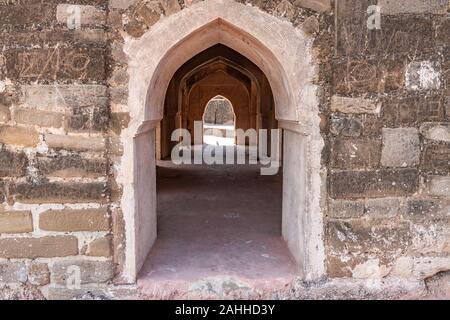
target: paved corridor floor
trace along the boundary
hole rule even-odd
[[[282,184],[281,176],[261,176],[259,166],[213,166],[191,165],[175,166],[169,161],[159,161],[157,170],[158,208],[158,238],[140,274],[138,284],[143,292],[150,296],[170,295],[162,298],[181,298],[195,295],[195,291],[202,295],[209,290],[212,295],[221,297],[221,290],[233,290],[253,292],[282,289],[292,282],[298,274],[298,268],[290,254],[281,236]]]

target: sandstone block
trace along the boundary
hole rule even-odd
[[[331,11],[331,1],[329,0],[297,0],[293,3],[297,6],[298,6],[309,9],[319,12],[326,12]]]
[[[365,266],[369,266],[368,262],[369,258],[377,260],[377,269],[387,265],[393,260],[400,256],[402,251],[406,250],[411,243],[408,223],[395,223],[390,220],[378,220],[375,225],[372,220],[359,219],[354,220],[344,221],[332,220],[327,223],[325,229],[325,237],[328,244],[330,253],[327,260],[327,266],[330,276],[335,277],[351,277],[357,275],[362,275],[361,267]]]
[[[427,284],[430,277],[438,275],[441,272],[447,271],[450,264],[450,258],[446,257],[432,256],[405,256],[407,257],[402,257],[395,261],[392,274],[395,276],[406,277],[413,277],[417,279],[428,279]]]
[[[3,1],[0,5],[0,15],[4,18],[0,20],[0,25],[21,26],[19,27],[29,26],[37,24],[51,23],[54,19],[54,5],[49,2],[17,2],[19,1],[9,2]]]
[[[433,196],[448,197],[450,197],[450,176],[433,176],[428,178],[428,181],[426,187],[426,193]]]
[[[33,226],[31,212],[27,211],[12,211],[8,212],[0,212],[0,233],[27,233],[33,231]]]
[[[348,137],[377,137],[381,136],[381,131],[382,121],[375,115],[368,115],[364,114],[358,115],[337,113],[331,115],[331,124],[330,131],[333,135],[337,136]]]
[[[101,137],[88,137],[90,138],[75,136],[64,135],[50,134],[46,134],[45,137],[45,141],[50,148],[59,149],[71,150],[82,151],[91,151],[100,152],[104,150],[105,146],[104,139]]]
[[[112,104],[113,103],[121,105],[126,105],[128,101],[128,88],[126,87],[116,87],[111,89],[110,91],[111,97]]]
[[[74,108],[91,107],[95,106],[100,107],[107,107],[108,103],[107,92],[106,86],[100,85],[22,85],[21,90],[23,94],[22,104],[23,104],[29,107],[35,107],[47,110],[53,110],[59,108]]]
[[[72,24],[77,22],[77,20],[73,21],[75,16],[79,14],[79,20],[80,25],[89,25],[104,24],[106,19],[106,13],[104,10],[94,7],[96,6],[84,5],[62,4],[58,4],[57,8],[56,17],[59,23],[72,25]]]
[[[383,116],[382,120],[384,124],[389,125],[394,127],[399,126],[412,126],[418,123],[433,121],[443,121],[445,112],[442,97],[432,95],[427,97],[417,96],[409,96],[407,97],[390,99],[383,104]]]
[[[127,56],[125,52],[124,51],[124,47],[123,43],[118,41],[114,41],[111,48],[112,52],[111,51],[112,57],[115,61],[117,63],[125,64],[127,61]]]
[[[31,81],[42,80],[48,80],[52,81],[56,79],[62,80],[100,81],[105,80],[105,48],[88,48],[81,46],[77,47],[34,48],[30,49],[16,48],[5,53],[7,75],[10,79]]]
[[[382,61],[367,59],[350,59],[341,61],[335,63],[333,74],[333,83],[336,93],[343,95],[356,94],[379,93],[386,93],[402,89],[405,85],[405,76],[406,60],[382,60]]]
[[[106,161],[103,159],[86,159],[76,155],[60,155],[51,158],[49,157],[36,157],[36,167],[43,175],[67,178],[74,177],[97,177],[106,175]]]
[[[102,203],[106,201],[105,186],[103,183],[65,183],[61,182],[49,183],[19,183],[15,186],[14,191],[16,201],[23,203],[35,203],[39,204],[46,203],[88,203],[93,202],[98,203]]]
[[[448,46],[448,40],[450,37],[450,17],[447,17],[446,19],[442,21],[442,23],[438,25],[437,30],[437,41],[438,45],[447,46]]]
[[[383,128],[383,146],[381,160],[381,164],[386,167],[405,167],[417,165],[420,161],[420,142],[418,130],[414,128],[399,128],[395,129]]]
[[[110,261],[94,261],[77,259],[79,260],[56,262],[51,269],[51,275],[52,283],[59,285],[66,285],[71,279],[70,277],[78,272],[74,270],[79,270],[80,274],[80,284],[105,283],[112,279],[114,275],[114,264]]]
[[[67,117],[65,127],[67,131],[76,132],[100,132],[106,130],[108,126],[109,122],[109,111],[107,107],[81,108],[76,107],[71,109],[71,115]]]
[[[361,0],[357,2],[353,0],[340,0],[336,2],[336,29],[337,35],[336,40],[337,54],[341,56],[352,56],[356,55],[365,56],[378,56],[380,59],[390,55],[405,55],[433,50],[436,42],[434,37],[428,35],[434,33],[435,28],[432,19],[419,15],[403,15],[391,16],[383,15],[380,26],[382,30],[377,30],[375,25],[371,25],[376,28],[368,29],[368,23],[374,22],[369,17],[368,10],[370,6],[378,4],[376,0]],[[390,81],[387,77],[385,80]],[[416,45],[420,42],[420,46]]]
[[[110,127],[112,131],[118,135],[120,135],[121,131],[125,128],[127,128],[130,120],[130,116],[129,113],[112,113],[111,116],[111,122]]]
[[[405,217],[414,221],[426,221],[431,222],[431,221],[444,219],[449,217],[450,209],[450,202],[446,200],[426,199],[416,199],[412,198],[407,201],[405,212]]]
[[[50,283],[50,272],[47,264],[43,263],[36,262],[32,262],[28,267],[28,280],[30,284],[38,286],[42,286],[46,285]]]
[[[38,132],[34,129],[30,128],[18,127],[4,126],[0,126],[0,143],[11,145],[15,145],[25,147],[36,147],[39,142],[39,136]]]
[[[163,11],[160,5],[157,1],[150,1],[152,2],[145,3],[138,8],[137,10],[137,14],[141,21],[148,27],[150,27],[160,20],[160,18]]]
[[[114,9],[126,9],[136,3],[139,0],[109,0],[109,8]]]
[[[112,134],[108,140],[108,149],[110,153],[114,155],[119,156],[123,155],[123,145],[121,141],[119,136],[113,135]]]
[[[21,262],[12,262],[9,261],[5,262],[0,262],[0,283],[25,283],[27,280],[27,274],[26,267],[25,263]]]
[[[37,110],[27,109],[16,109],[13,113],[14,121],[21,124],[30,125],[35,125],[43,127],[47,127],[60,128],[62,124],[63,114],[53,112],[49,112]]]
[[[359,218],[363,216],[364,212],[364,201],[336,200],[330,200],[329,213],[329,217],[339,219],[346,219]]]
[[[446,14],[448,9],[448,1],[446,0],[386,0],[380,0],[378,3],[381,9],[382,14],[388,15],[392,15],[408,13],[413,14]]]
[[[354,98],[339,96],[333,96],[331,102],[331,108],[333,112],[338,112],[354,114],[375,114],[380,112],[381,106],[377,101],[369,99],[359,98]]]
[[[417,169],[400,169],[396,170],[359,171],[331,172],[329,183],[331,196],[336,199],[351,198],[361,198],[365,197],[374,198],[380,198],[390,196],[401,196],[413,194],[417,191],[419,182],[419,177]]]
[[[93,240],[84,249],[82,253],[83,254],[87,256],[109,257],[112,256],[112,237],[111,235],[107,235],[107,236]]]
[[[20,177],[25,175],[28,164],[28,158],[24,152],[15,152],[9,151],[5,149],[0,149],[0,177]]]
[[[181,9],[181,7],[178,1],[179,0],[160,0],[160,2],[166,16],[168,16],[176,13],[180,11]]]
[[[446,142],[450,142],[450,123],[424,123],[420,128],[421,133],[426,139],[436,141]]]
[[[63,210],[59,211],[53,210],[47,211],[41,214],[39,218],[39,225],[40,229],[48,231],[67,232],[92,231],[108,231],[110,228],[110,224],[108,215],[105,209],[84,209],[82,210]]]
[[[7,194],[6,190],[8,187],[8,186],[5,182],[0,180],[0,203],[3,203],[6,199]]]
[[[35,238],[8,238],[0,239],[0,258],[11,259],[19,259],[24,258],[28,259],[45,258],[60,257],[73,256],[78,254],[78,241],[76,237],[70,236],[47,236],[49,237]]]
[[[112,86],[119,86],[126,85],[128,81],[129,78],[127,70],[123,68],[118,68],[113,71],[111,76],[109,80],[108,81],[111,85]]]
[[[88,45],[93,48],[98,48],[106,46],[106,35],[104,31],[100,29],[90,29],[70,30],[57,28],[59,29],[55,29],[35,31],[27,30],[11,32],[0,32],[0,42],[4,43],[7,49],[12,49],[20,47],[23,48],[44,47],[53,47],[59,44],[69,45],[73,47],[78,46]]]
[[[381,154],[381,140],[373,139],[335,139],[332,141],[331,158],[331,166],[335,168],[345,169],[358,168],[366,168],[375,167],[379,165]]]
[[[308,35],[314,35],[314,34],[319,32],[320,30],[320,24],[318,20],[313,16],[312,16],[308,18],[301,24],[301,29]]]
[[[11,118],[10,109],[6,106],[0,104],[0,123],[4,123],[8,122]]]
[[[379,199],[369,199],[365,209],[365,213],[371,218],[376,218],[374,219],[383,218],[392,218],[396,216],[400,213],[401,204],[399,199],[395,198],[383,198]]]
[[[448,169],[450,165],[450,146],[447,142],[446,144],[429,144],[425,146],[425,150],[423,151],[424,155],[422,165],[424,169],[432,170],[441,172],[448,175]]]

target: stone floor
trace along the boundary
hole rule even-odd
[[[254,296],[270,296],[269,292],[286,289],[298,275],[298,268],[281,236],[281,207],[282,185],[281,176],[261,176],[259,166],[213,166],[191,165],[175,166],[169,161],[160,161],[158,165],[158,239],[140,274],[138,285],[144,295],[160,298],[180,298],[210,295],[216,297],[230,295],[229,291],[234,289],[239,297]]]

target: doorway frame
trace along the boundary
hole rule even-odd
[[[155,159],[156,129],[163,116],[165,95],[170,81],[178,68],[195,55],[216,44],[220,43],[240,53],[256,64],[268,78],[274,96],[276,118],[284,134],[283,163],[283,236],[300,267],[299,272],[304,280],[314,280],[322,277],[325,273],[323,233],[324,200],[326,175],[321,166],[321,155],[324,144],[320,131],[319,105],[317,95],[318,88],[315,82],[317,68],[312,50],[312,39],[291,24],[251,6],[244,5],[231,0],[205,0],[161,20],[139,39],[127,39],[123,51],[128,55],[129,91],[128,105],[130,114],[129,127],[123,130],[120,137],[124,151],[118,170],[118,181],[123,187],[121,202],[125,225],[125,258],[122,277],[130,283],[135,283],[139,272],[156,239],[156,163]]]

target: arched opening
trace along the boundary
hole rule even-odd
[[[167,139],[170,128],[191,130],[195,129],[184,112],[183,106],[192,104],[189,99],[178,99],[189,94],[179,85],[174,85],[176,80],[188,84],[191,76],[199,81],[216,76],[222,71],[207,75],[197,72],[195,77],[189,72],[211,60],[196,64],[197,59],[210,48],[222,45],[240,54],[257,67],[267,78],[267,83],[273,95],[273,112],[278,126],[283,131],[283,189],[278,199],[282,202],[281,230],[283,238],[298,265],[299,275],[306,279],[316,279],[323,275],[324,265],[322,212],[320,202],[322,189],[321,154],[323,143],[319,129],[318,104],[314,82],[315,72],[310,41],[303,33],[284,22],[253,7],[226,0],[209,0],[194,5],[190,8],[167,18],[158,23],[139,39],[130,41],[125,49],[130,58],[129,69],[129,103],[131,119],[129,128],[123,132],[121,138],[124,145],[120,181],[123,185],[122,205],[126,226],[126,258],[123,275],[133,282],[153,247],[158,234],[156,187],[156,160],[154,155],[160,150],[157,159],[169,154],[174,142]],[[255,127],[259,129],[264,117],[257,111],[248,118],[248,124],[255,120]],[[237,111],[237,105],[227,93],[216,92],[201,103],[204,107],[209,100],[217,95],[227,96]],[[244,72],[229,71],[228,75],[233,79],[243,74],[248,80],[253,78]],[[239,71],[243,61],[231,61],[229,69]],[[168,97],[176,97],[175,109],[168,108]],[[248,81],[241,79],[240,86],[245,88],[250,98],[252,90],[248,90]],[[181,78],[177,78],[177,72],[186,68]],[[247,104],[252,108],[252,102],[259,99],[247,99]],[[279,146],[277,139],[272,139],[274,146]],[[221,57],[218,61],[224,62],[229,57]],[[262,99],[260,105],[270,100]],[[181,96],[177,90],[182,90]]]
[[[273,283],[274,289],[284,287],[301,274],[282,237],[282,174],[278,169],[273,175],[261,176],[261,165],[258,161],[258,141],[257,130],[268,130],[277,129],[272,90],[264,73],[253,63],[237,52],[223,45],[216,45],[196,55],[179,68],[171,80],[166,94],[164,116],[159,127],[160,145],[183,142],[182,154],[188,153],[187,162],[177,163],[174,159],[176,147],[172,145],[172,149],[168,156],[157,161],[157,236],[156,241],[140,273],[139,285],[143,287],[153,284],[165,289],[174,280],[184,285],[212,277],[235,277],[255,286],[269,282]],[[192,162],[199,150],[202,158],[200,163]],[[185,142],[186,137],[193,138]]]
[[[236,116],[231,102],[223,96],[216,96],[207,103],[203,117],[203,143],[209,145],[223,146],[223,147],[236,145]]]

